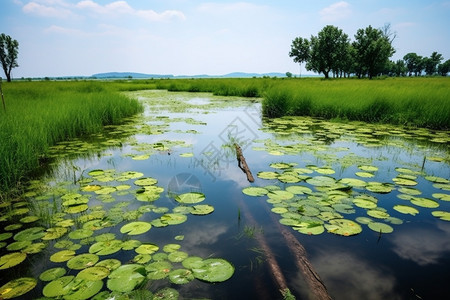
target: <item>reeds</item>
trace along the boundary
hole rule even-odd
[[[121,119],[141,111],[142,107],[136,100],[132,100],[114,90],[108,83],[94,82],[11,82],[2,86],[6,103],[6,111],[0,111],[0,195],[13,188],[25,177],[40,166],[41,161],[44,160],[49,147],[60,141],[85,134],[89,134],[101,131],[104,125],[119,123]]]

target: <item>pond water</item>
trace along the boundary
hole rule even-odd
[[[0,203],[0,292],[4,299],[54,299],[149,299],[151,293],[158,299],[284,299],[281,290],[289,289],[285,299],[318,299],[327,295],[334,299],[440,299],[449,294],[450,262],[450,202],[449,133],[352,122],[336,123],[304,117],[272,119],[261,118],[261,105],[258,100],[218,97],[203,93],[171,93],[164,91],[139,91],[128,94],[139,99],[147,106],[144,115],[129,119],[123,126],[109,126],[104,133],[59,144],[50,151],[54,163],[38,179],[27,183],[27,191],[22,198]],[[240,146],[255,182],[248,182],[246,173],[237,164],[235,143]]]

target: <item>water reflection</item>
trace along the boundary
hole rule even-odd
[[[339,296],[335,299],[358,300],[362,299],[369,300],[388,299],[393,300],[402,298],[395,292],[396,278],[386,270],[382,270],[365,259],[348,252],[336,252],[332,249],[328,249],[324,251],[312,260],[313,264],[323,280],[329,292],[334,299],[334,295]]]
[[[392,242],[394,245],[394,252],[403,259],[411,260],[421,266],[438,263],[440,258],[441,258],[450,251],[450,223],[436,222],[436,227],[428,229],[422,228],[415,228],[403,230],[399,232],[393,237]]]

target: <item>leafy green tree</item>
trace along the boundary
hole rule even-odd
[[[349,43],[348,35],[344,33],[341,29],[331,25],[327,25],[319,32],[317,37],[311,35],[310,44],[310,58],[306,65],[306,69],[309,70],[324,74],[325,78],[329,78],[329,72],[332,71],[336,74],[342,70],[341,60],[347,50]]]
[[[18,67],[17,59],[18,55],[18,50],[19,44],[17,40],[13,40],[9,35],[2,33],[0,36],[0,61],[8,82],[12,81],[11,80],[11,72],[13,68]]]
[[[398,60],[397,60],[394,65],[393,74],[398,77],[402,76],[406,76],[407,70],[406,64],[405,64],[404,60],[400,60],[402,59]]]
[[[293,74],[290,72],[286,72],[286,77],[291,78],[292,78]]]
[[[292,42],[291,47],[291,51],[289,52],[289,56],[293,58],[294,62],[299,63],[301,66],[301,63],[306,62],[309,60],[310,56],[310,42],[306,38],[296,37]]]
[[[437,67],[443,59],[443,56],[440,54],[436,52],[433,52],[431,56],[426,58],[425,57],[423,61],[424,65],[424,68],[427,75],[434,75],[437,71]]]
[[[442,76],[447,76],[447,75],[450,71],[450,59],[441,64],[439,64],[438,69],[438,73]]]
[[[406,64],[407,69],[410,77],[413,73],[417,76],[421,74],[424,68],[424,64],[422,56],[420,56],[415,53],[407,53],[403,58]]]
[[[367,74],[370,79],[380,73],[388,62],[390,57],[395,53],[395,50],[391,44],[390,39],[384,34],[382,30],[368,26],[367,28],[358,30],[355,36],[355,41],[353,42],[353,46],[356,50],[356,54],[357,72],[359,77]]]

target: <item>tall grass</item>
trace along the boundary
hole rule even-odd
[[[45,157],[49,147],[60,141],[82,135],[101,131],[104,125],[119,123],[122,118],[142,111],[142,107],[137,101],[120,94],[117,89],[107,83],[95,82],[13,82],[2,85],[6,103],[6,111],[0,111],[0,195],[13,188],[32,171],[40,166],[40,161]]]
[[[383,80],[341,80],[299,79],[281,81],[277,84],[266,90],[263,102],[263,114],[269,117],[275,117],[287,115],[305,115],[330,119],[358,120],[362,121],[388,123],[440,129],[450,129],[450,78],[392,78]]]

